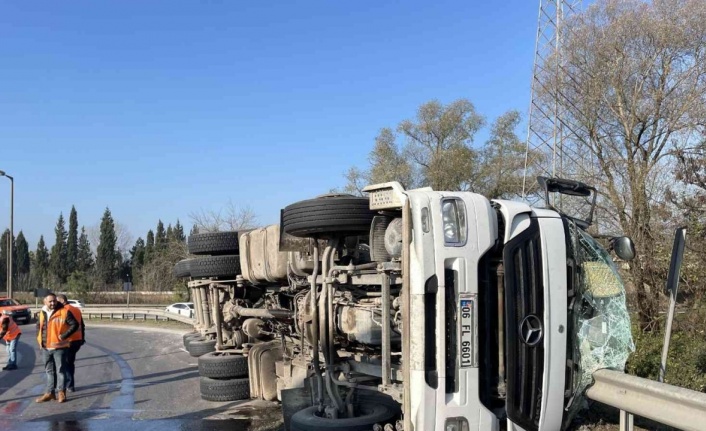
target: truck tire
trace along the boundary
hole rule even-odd
[[[216,379],[205,377],[200,377],[200,386],[201,396],[204,400],[213,401],[233,401],[246,399],[250,399],[249,382],[248,378],[234,379]]]
[[[213,255],[238,254],[239,248],[239,236],[237,231],[225,231],[223,232],[214,232],[195,234],[189,236],[188,241],[188,249],[189,253],[197,255]]]
[[[196,331],[192,331],[184,334],[183,335],[183,340],[185,343],[187,339],[197,337],[201,334]]]
[[[282,227],[285,232],[296,237],[322,237],[356,235],[369,232],[373,218],[377,212],[369,210],[369,199],[351,196],[333,196],[331,197],[323,197],[301,201],[285,207],[282,212]]]
[[[220,379],[246,377],[248,376],[248,358],[241,354],[225,351],[214,351],[198,357],[199,376]]]
[[[202,339],[206,340],[198,333],[186,333],[188,334],[184,334],[183,339],[184,346],[187,351],[188,351],[189,347],[189,343],[194,340]]]
[[[173,269],[173,275],[178,278],[189,277],[190,275],[190,263],[192,259],[183,259],[176,263]]]
[[[190,339],[188,342],[188,346],[187,350],[192,357],[199,357],[205,354],[215,351],[216,340]]]
[[[190,269],[191,277],[218,277],[223,278],[225,277],[234,278],[241,273],[240,259],[238,255],[223,255],[217,256],[201,257],[193,259],[190,265]]]
[[[384,404],[368,403],[361,403],[360,411],[363,413],[356,418],[348,418],[330,419],[317,416],[317,407],[313,406],[299,411],[292,416],[290,426],[290,431],[332,431],[337,430],[358,431],[368,431],[372,430],[375,424],[384,424],[393,420],[396,415],[394,411]]]

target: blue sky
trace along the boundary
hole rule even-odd
[[[519,0],[496,2],[467,1],[401,2],[360,1],[280,2],[137,0],[70,1],[4,1],[0,6],[0,168],[15,177],[15,233],[23,230],[33,250],[42,233],[50,246],[54,241],[53,228],[60,211],[67,217],[72,204],[76,206],[80,225],[96,225],[107,205],[118,222],[127,226],[134,237],[142,236],[160,220],[190,225],[188,214],[194,210],[217,210],[229,201],[253,207],[262,225],[277,222],[280,208],[295,201],[312,197],[344,184],[343,173],[352,165],[364,166],[378,130],[414,116],[417,106],[434,98],[446,103],[465,96],[490,120],[511,108],[527,114],[538,2]],[[0,229],[9,226],[9,182],[0,178]]]

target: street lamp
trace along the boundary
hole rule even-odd
[[[11,184],[11,194],[10,217],[10,235],[8,241],[8,247],[7,251],[8,255],[7,276],[7,296],[12,299],[12,283],[13,263],[13,259],[14,225],[13,227],[14,219],[14,178],[6,173],[5,171],[0,170],[0,176],[6,177],[10,180]]]

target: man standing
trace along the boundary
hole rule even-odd
[[[55,399],[62,404],[66,399],[65,387],[66,383],[66,364],[70,342],[69,337],[80,328],[78,323],[72,314],[61,303],[57,302],[56,297],[52,292],[44,297],[44,305],[39,313],[37,341],[43,354],[47,383],[44,395],[34,400],[39,403]],[[57,392],[55,397],[54,390],[55,386]]]
[[[11,317],[11,311],[5,310],[0,316],[0,336],[5,342],[8,355],[8,363],[2,370],[15,370],[18,368],[16,364],[16,348],[21,335],[21,330]]]
[[[74,376],[76,355],[77,353],[85,342],[85,326],[80,309],[69,304],[68,301],[67,296],[63,294],[59,294],[55,296],[59,302],[72,314],[79,325],[80,330],[78,330],[71,335],[68,339],[70,343],[68,351],[66,374],[66,390],[69,392],[75,392]]]

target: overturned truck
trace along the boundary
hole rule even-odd
[[[195,331],[184,336],[185,345],[193,356],[199,356],[202,398],[218,401],[252,398],[281,401],[286,429],[297,431],[361,430],[558,430],[565,426],[580,404],[592,372],[601,367],[622,368],[632,347],[623,285],[608,251],[586,232],[595,206],[595,189],[574,181],[539,178],[546,194],[557,192],[593,200],[589,218],[573,218],[551,207],[539,210],[519,201],[491,200],[470,192],[441,192],[428,189],[405,190],[396,182],[367,186],[368,198],[329,194],[289,205],[281,211],[280,224],[248,231],[195,234],[189,238],[189,251],[197,257],[179,262],[174,269],[177,276],[188,277],[196,313]],[[634,253],[630,240],[623,237],[609,239],[608,245],[626,260]]]

